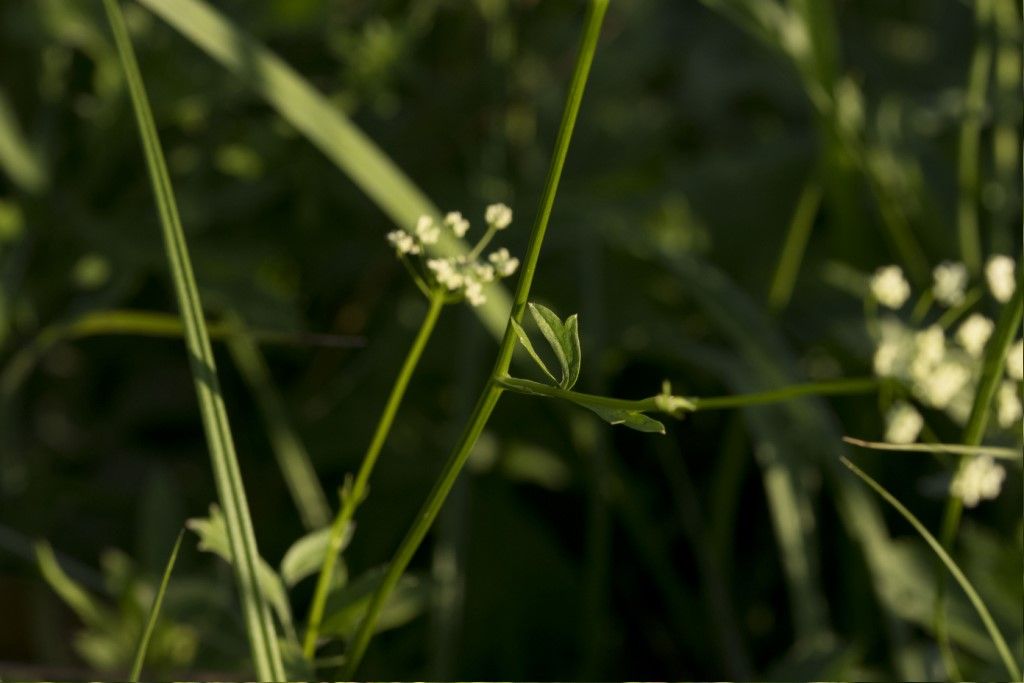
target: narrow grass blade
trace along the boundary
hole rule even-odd
[[[864,448],[876,450],[903,452],[944,453],[958,455],[986,455],[996,458],[1020,461],[1024,456],[1021,451],[1010,448],[987,446],[973,446],[960,444],[926,443],[897,444],[893,443],[862,440],[844,435],[843,441],[850,444]]]
[[[841,462],[869,486],[908,521],[927,543],[953,576],[964,591],[984,624],[1012,680],[1021,680],[1021,672],[1003,636],[983,601],[967,578],[939,542],[915,516],[881,485],[843,456]]]
[[[159,588],[149,613],[146,624],[136,651],[129,679],[133,683],[139,682],[149,643],[157,622],[162,604],[184,535],[184,529],[178,535],[165,568]]]
[[[236,333],[228,338],[228,346],[235,364],[253,395],[265,423],[274,453],[286,484],[304,525],[307,530],[321,529],[330,523],[331,511],[308,452],[292,425],[285,403],[274,385],[264,358],[255,342],[240,319],[234,317],[231,323]]]
[[[799,197],[769,290],[768,303],[771,310],[778,311],[786,307],[790,301],[814,222],[820,206],[823,192],[818,180],[810,180]]]
[[[202,0],[137,0],[208,54],[261,96],[286,120],[331,160],[401,228],[410,229],[423,214],[440,217],[440,211],[382,150],[378,147],[334,105],[277,55]],[[473,309],[496,338],[504,332],[511,301],[507,289],[499,283],[489,286],[486,303]],[[436,249],[441,256],[469,251],[466,243],[443,230]]]
[[[257,570],[259,559],[255,536],[225,407],[216,371],[214,358],[182,226],[180,220],[163,154],[141,76],[118,0],[104,0],[104,6],[112,29],[129,90],[151,181],[158,207],[162,231],[185,331],[187,346],[219,497],[226,519],[231,552],[256,674],[263,681],[284,680],[285,674],[270,611],[259,588]]]

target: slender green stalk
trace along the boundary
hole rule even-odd
[[[158,591],[152,604],[146,624],[137,648],[129,679],[133,683],[137,683],[140,679],[143,666],[150,641],[156,625],[169,582],[184,535],[184,529],[178,535],[167,562]]]
[[[982,247],[979,227],[978,206],[978,197],[980,186],[980,143],[983,111],[985,107],[992,62],[992,46],[988,35],[993,13],[993,0],[975,0],[975,47],[971,61],[965,95],[963,119],[960,132],[958,158],[958,234],[962,260],[972,273],[980,272]]]
[[[382,608],[429,530],[484,428],[503,391],[497,379],[506,376],[517,341],[512,324],[508,321],[490,378],[470,416],[469,421],[422,508],[396,552],[380,585],[369,603],[366,613],[349,646],[342,678],[351,680],[371,639],[376,621]],[[518,323],[522,320],[572,134],[609,0],[590,0],[584,24],[584,31],[539,209],[529,240],[515,294],[510,319]]]
[[[323,559],[310,609],[303,647],[304,656],[308,659],[314,659],[321,622],[331,585],[337,558],[342,548],[347,527],[353,518],[357,507],[365,497],[369,479],[388,435],[408,385],[434,329],[445,302],[445,291],[436,288],[431,294],[427,313],[398,374],[352,486],[343,490],[340,508],[332,524],[327,550]]]
[[[1010,680],[1017,681],[1021,680],[1021,672],[1003,636],[983,601],[973,586],[941,544],[914,515],[889,492],[876,481],[844,457],[840,457],[841,462],[867,484],[908,521],[928,544],[960,585],[980,617],[1010,676]]]
[[[187,346],[220,502],[225,514],[231,553],[256,675],[261,681],[284,680],[285,674],[271,615],[258,583],[259,554],[225,406],[219,385],[213,354],[184,234],[155,124],[123,15],[117,0],[103,0],[125,74],[161,222],[163,237],[183,322]]]
[[[900,452],[945,453],[959,455],[985,455],[995,458],[1020,461],[1023,457],[1021,451],[1010,448],[978,446],[970,446],[958,444],[928,443],[915,443],[905,444],[869,441],[844,436],[843,441],[866,449]]]
[[[811,180],[804,188],[798,200],[770,288],[768,298],[769,307],[776,312],[786,307],[791,297],[818,209],[821,202],[823,190],[818,180]]]
[[[715,397],[678,397],[692,405],[685,411],[694,412],[705,410],[726,409],[782,402],[805,396],[827,396],[871,393],[878,389],[883,380],[875,378],[855,378],[820,382],[797,384],[770,391]],[[562,389],[558,387],[529,380],[506,377],[495,380],[502,387],[519,393],[542,396],[615,409],[644,412],[664,412],[664,396],[653,396],[642,399],[622,399],[600,396]]]
[[[982,373],[962,441],[964,445],[971,447],[980,445],[988,422],[990,407],[1002,377],[1005,360],[1019,330],[1024,312],[1024,263],[1018,269],[1016,290],[1012,298],[1004,307],[994,332],[987,345]],[[935,628],[945,663],[951,674],[957,671],[948,637],[945,620],[945,573],[939,573],[936,578]],[[945,549],[951,549],[956,536],[963,509],[963,502],[959,497],[949,494],[946,501],[940,538]],[[954,476],[959,476],[968,461],[962,458]]]
[[[283,399],[275,386],[263,355],[241,318],[232,314],[229,323],[234,330],[227,342],[233,361],[252,393],[265,423],[274,454],[286,485],[305,528],[310,531],[325,527],[330,521],[330,508],[308,452],[292,425]]]

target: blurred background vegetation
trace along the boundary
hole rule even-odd
[[[983,251],[1020,255],[1020,7],[1012,0],[984,0],[987,16],[960,0],[613,0],[535,282],[534,296],[564,314],[579,312],[585,359],[581,389],[629,397],[654,394],[664,377],[685,395],[721,395],[822,378],[870,375],[872,343],[864,330],[860,275],[899,262],[919,289],[937,262],[957,257],[958,140],[965,120],[980,125],[980,182],[968,189],[980,207]],[[837,467],[843,433],[878,438],[884,406],[872,395],[694,415],[659,437],[612,428],[571,407],[510,395],[503,401],[413,570],[420,588],[370,649],[361,674],[373,679],[942,678],[932,625],[934,559],[910,528]],[[186,519],[205,515],[216,494],[181,340],[125,334],[67,334],[63,326],[91,312],[120,309],[176,313],[154,205],[117,56],[98,0],[0,0],[0,614],[0,675],[79,677],[124,671],[171,545]],[[252,329],[283,332],[287,343],[262,343],[262,358],[219,343],[218,359],[261,552],[274,566],[304,528],[275,457],[275,446],[307,451],[332,508],[344,474],[354,471],[425,305],[383,237],[394,224],[331,160],[246,83],[141,4],[125,7],[171,171],[204,300],[212,319],[236,314]],[[582,3],[528,0],[220,1],[215,4],[233,24],[277,54],[369,136],[439,207],[477,217],[492,200],[512,204],[518,219],[504,238],[520,254],[541,188],[578,40]],[[387,444],[344,562],[355,577],[387,561],[430,487],[492,363],[495,340],[468,307],[446,309]],[[152,675],[245,676],[247,648],[229,571],[187,536],[151,655]],[[954,553],[1022,656],[1021,468],[1011,466],[1002,496],[968,514]],[[857,459],[935,530],[952,464],[933,458],[860,452]],[[966,674],[985,679],[1003,675],[985,632],[958,590],[950,589],[950,631]],[[40,576],[32,543],[45,537],[62,567],[104,610],[83,622]],[[801,201],[813,222],[792,292],[771,288],[795,210]],[[975,107],[965,89],[979,48],[991,74]],[[930,426],[943,441],[957,442],[960,429],[939,412],[926,414]],[[353,346],[325,347],[301,334],[313,332],[356,338]],[[307,580],[291,593],[299,618],[313,591]]]

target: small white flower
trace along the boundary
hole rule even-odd
[[[474,278],[482,283],[488,283],[494,281],[495,277],[495,269],[493,266],[477,262],[473,266],[473,272]]]
[[[396,230],[388,233],[387,238],[389,242],[396,250],[400,255],[413,254],[420,254],[420,246],[412,235],[403,230]]]
[[[502,230],[508,227],[512,221],[512,209],[503,203],[496,203],[488,206],[485,211],[485,219],[488,225],[497,230]]]
[[[455,211],[447,213],[444,220],[445,225],[450,228],[455,235],[460,238],[464,237],[468,231],[470,225],[469,221],[463,218],[461,212]]]
[[[930,374],[919,381],[916,386],[919,394],[933,406],[939,408],[947,407],[962,387],[969,381],[971,374],[969,369],[960,363],[946,360],[937,365]]]
[[[905,325],[896,318],[887,316],[879,322],[880,340],[874,356],[874,370],[877,375],[886,377],[903,376],[912,359],[914,346],[912,334]]]
[[[961,498],[965,506],[974,507],[982,500],[995,498],[999,495],[1005,475],[1005,471],[1002,466],[997,464],[990,456],[973,456],[952,481],[950,487],[951,494]]]
[[[931,326],[925,330],[915,334],[915,356],[910,368],[911,376],[917,380],[921,380],[927,375],[943,360],[945,353],[945,337],[943,329],[937,324]]]
[[[471,278],[467,278],[465,286],[465,295],[467,300],[474,307],[479,306],[486,302],[486,297],[483,293],[483,288],[480,282]]]
[[[1008,376],[1012,379],[1019,381],[1024,380],[1024,339],[1020,339],[1009,350],[1006,360],[1006,369]]]
[[[998,423],[1001,427],[1008,428],[1021,418],[1024,413],[1024,409],[1019,396],[1016,382],[1009,381],[1005,381],[1001,383],[997,396],[997,419]]]
[[[983,315],[975,313],[962,323],[956,332],[956,338],[959,344],[973,357],[980,357],[994,328],[994,323]]]
[[[899,400],[887,411],[886,418],[887,427],[885,434],[885,440],[890,443],[903,444],[913,443],[917,438],[924,424],[922,416],[911,404]]]
[[[416,234],[423,244],[432,244],[436,243],[440,236],[440,229],[429,215],[422,215],[418,220],[415,229]]]
[[[506,248],[502,248],[493,252],[489,255],[488,259],[494,266],[497,272],[500,277],[507,277],[513,274],[519,266],[519,259],[511,256]]]
[[[936,300],[948,306],[954,306],[959,304],[963,301],[968,278],[968,272],[966,267],[963,263],[946,261],[939,264],[933,271],[933,293]]]
[[[882,305],[895,310],[900,308],[910,296],[910,286],[904,277],[902,271],[898,266],[891,265],[877,269],[870,282],[870,290],[875,299]]]
[[[438,282],[452,291],[456,290],[463,286],[464,282],[464,278],[458,271],[451,259],[429,259],[426,264],[429,269],[433,272]]]
[[[1015,282],[1015,263],[1013,259],[1004,255],[995,255],[990,258],[985,269],[985,274],[990,290],[997,301],[1005,304],[1013,295],[1016,287]]]

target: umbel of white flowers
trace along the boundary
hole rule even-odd
[[[519,266],[519,259],[512,257],[505,247],[491,252],[485,259],[481,258],[483,251],[497,232],[505,229],[512,223],[512,209],[502,203],[488,205],[485,211],[486,231],[468,253],[456,257],[426,259],[423,275],[433,284],[427,286],[443,288],[454,295],[462,295],[472,306],[479,306],[486,302],[484,285],[513,275]],[[389,233],[387,238],[399,257],[418,256],[422,262],[425,246],[436,244],[440,238],[442,229],[450,230],[455,237],[463,239],[470,229],[470,222],[464,218],[460,212],[448,212],[439,225],[430,215],[421,215],[412,231],[396,230]],[[419,272],[414,271],[416,278],[422,277]]]
[[[913,399],[922,405],[943,411],[958,424],[966,424],[981,375],[985,348],[995,329],[994,322],[980,313],[970,311],[973,299],[966,294],[970,281],[967,269],[961,263],[946,261],[934,268],[932,287],[916,302],[909,322],[892,314],[884,315],[869,327],[877,339],[873,364],[876,375],[898,379],[910,390]],[[1004,374],[995,397],[995,427],[1019,433],[1024,410],[1021,399],[1021,383],[1024,379],[1024,340],[1016,340],[1005,359]],[[1005,474],[1003,468],[989,458],[973,457],[951,484],[950,490],[969,507],[998,496]],[[877,269],[869,283],[870,297],[881,306],[899,312],[912,296],[911,287],[898,266],[890,265]],[[924,418],[914,405],[908,400],[895,402],[885,415],[885,440],[894,443],[913,443],[924,427]],[[998,255],[989,259],[985,268],[985,280],[992,298],[1002,304],[1014,295],[1016,263],[1011,257]],[[933,302],[944,308],[932,323],[928,321]]]

